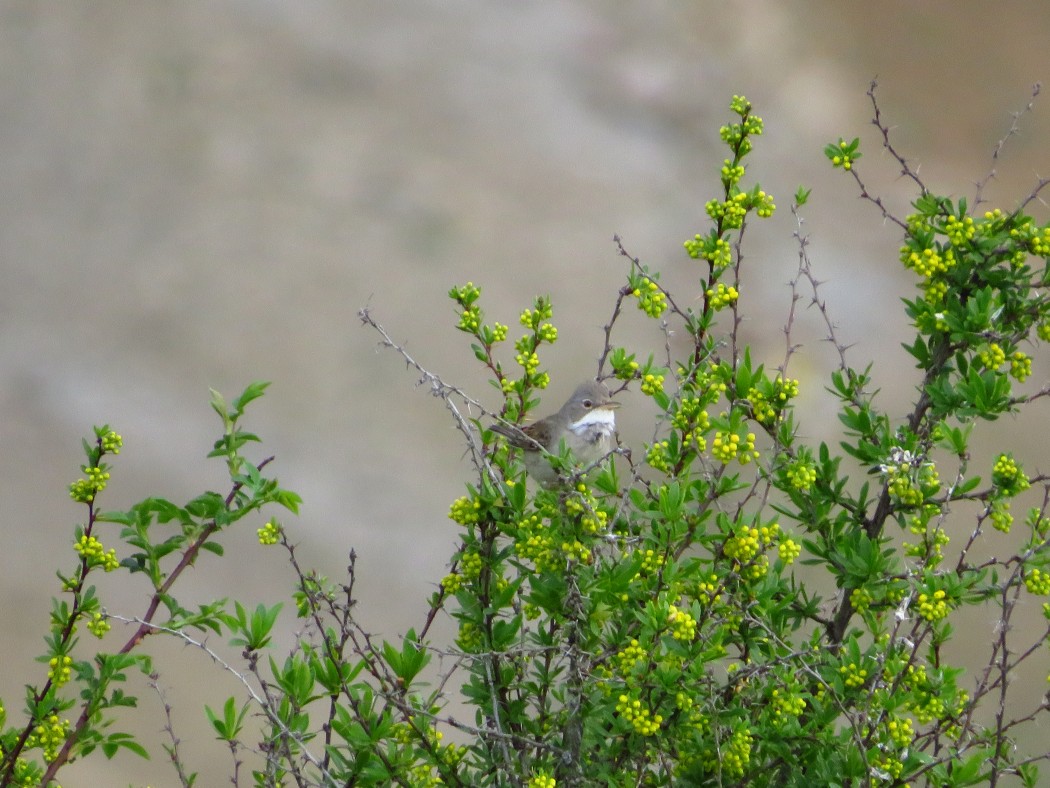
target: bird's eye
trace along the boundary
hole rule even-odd
[[[582,403],[584,407],[588,409],[593,407],[593,401],[589,399],[585,399]]]

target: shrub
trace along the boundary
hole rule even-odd
[[[366,309],[360,318],[411,364],[446,404],[474,463],[472,481],[448,511],[462,540],[417,629],[396,640],[378,640],[357,622],[353,597],[354,554],[348,580],[335,584],[300,567],[286,529],[272,516],[259,530],[260,542],[285,548],[295,577],[294,607],[309,632],[282,661],[267,652],[280,609],[217,602],[188,611],[173,596],[173,585],[205,551],[220,555],[222,531],[276,504],[294,512],[299,500],[241,452],[257,438],[240,427],[245,406],[266,388],[255,383],[230,405],[213,395],[224,428],[212,454],[228,463],[230,492],[204,494],[182,507],[152,497],[121,513],[96,508],[121,439],[107,427],[98,428],[72,496],[87,507],[87,523],[73,534],[77,558],[53,610],[44,682],[30,687],[24,714],[2,716],[0,785],[46,784],[74,756],[142,749],[132,735],[107,732],[110,709],[135,702],[120,688],[129,670],[153,670],[137,646],[149,634],[167,634],[208,649],[195,631],[215,632],[244,650],[244,668],[222,663],[244,681],[245,694],[205,713],[238,765],[250,754],[255,785],[777,785],[994,785],[1007,779],[1035,786],[1046,748],[1027,753],[1016,745],[1024,730],[1045,721],[1045,699],[1018,697],[1010,682],[1024,662],[1045,666],[1050,617],[1050,485],[1003,445],[987,467],[970,467],[973,426],[1027,408],[1048,392],[1021,386],[1033,372],[1028,346],[1050,339],[1050,230],[1024,213],[1047,183],[1043,181],[1013,210],[984,209],[980,187],[973,203],[932,194],[892,143],[870,92],[884,147],[918,190],[911,215],[897,217],[863,185],[859,140],[832,142],[825,154],[904,235],[898,258],[916,277],[916,295],[905,300],[917,396],[902,420],[882,411],[871,388],[871,367],[852,365],[822,302],[799,219],[793,305],[805,294],[817,304],[840,360],[828,383],[844,429],[840,444],[806,443],[793,407],[802,384],[788,373],[795,345],[777,370],[758,363],[740,338],[742,241],[748,220],[773,214],[773,197],[745,183],[747,158],[763,124],[743,97],[733,97],[718,196],[705,204],[711,226],[684,244],[697,281],[695,293],[673,293],[617,240],[628,273],[615,297],[595,372],[617,391],[636,387],[660,412],[652,440],[581,467],[567,451],[550,456],[562,483],[531,489],[518,457],[490,428],[494,418],[520,424],[551,380],[539,356],[558,336],[549,299],[540,297],[522,312],[511,364],[508,325],[485,321],[480,288],[471,283],[450,289],[461,329],[504,400],[496,415],[407,355]],[[132,636],[116,653],[94,652],[75,635],[78,623],[100,637],[110,625],[89,578],[99,570],[145,575],[154,593]],[[967,609],[987,611],[998,623],[988,635],[984,667],[968,674],[960,665],[956,624]],[[661,325],[668,338],[660,350],[631,349],[616,342],[623,313],[632,304]],[[1038,632],[1011,627],[1019,605],[1034,595],[1044,607]],[[434,643],[431,624],[443,613],[457,622],[454,643]],[[97,540],[101,522],[119,523],[122,558]],[[1031,487],[1043,492],[1017,521],[1010,503]],[[446,708],[454,697],[474,708],[473,720],[455,719]],[[169,751],[184,785],[194,782],[173,741]],[[1012,530],[1016,539],[1006,556],[992,533]],[[799,188],[790,210],[799,216],[809,192]],[[263,715],[262,732],[245,727],[248,713]]]

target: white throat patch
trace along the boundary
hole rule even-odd
[[[579,435],[592,430],[603,432],[612,433],[615,429],[615,415],[613,410],[608,408],[598,408],[588,413],[577,421],[568,426],[575,434]]]

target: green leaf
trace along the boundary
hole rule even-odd
[[[271,633],[284,603],[280,603],[269,608],[260,603],[250,616],[240,602],[235,602],[235,615],[224,614],[220,616],[237,636],[231,640],[231,644],[245,647],[248,651],[256,651],[265,647],[269,642]]]
[[[185,510],[191,517],[199,519],[214,519],[218,513],[226,509],[225,500],[219,493],[211,492],[207,492],[198,496],[186,504]]]
[[[753,384],[754,377],[752,373],[750,351],[750,347],[746,346],[742,358],[737,366],[734,384],[736,391],[738,397],[746,397]]]
[[[305,707],[313,698],[314,677],[310,667],[310,661],[305,659],[300,655],[296,654],[287,658],[282,666],[278,666],[272,657],[269,661],[271,671],[277,684],[290,698],[297,708]]]
[[[1039,783],[1039,770],[1037,765],[1033,763],[1019,764],[1017,767],[1018,773],[1021,778],[1025,788],[1035,788]]]
[[[213,409],[218,414],[225,424],[229,425],[230,421],[228,413],[228,408],[225,400],[221,393],[214,389],[209,389],[211,395],[210,400],[210,404]]]
[[[270,382],[256,381],[247,386],[240,396],[235,399],[234,406],[239,416],[243,413],[247,405],[254,400],[263,396],[266,389],[270,386]]]
[[[223,707],[223,712],[221,717],[214,712],[209,706],[205,704],[205,712],[212,726],[216,731],[218,740],[232,742],[236,740],[242,730],[244,720],[250,708],[250,703],[245,703],[238,712],[235,699],[231,696],[226,701]]]
[[[429,654],[417,642],[417,638],[414,631],[410,629],[402,642],[402,647],[400,651],[387,642],[383,642],[383,653],[385,660],[397,677],[401,679],[405,685],[409,686],[421,670],[427,665],[430,660]]]
[[[520,633],[522,620],[521,616],[515,616],[509,620],[503,619],[499,619],[493,622],[492,627],[492,647],[497,650],[502,650],[507,648],[517,641]]]
[[[101,745],[102,750],[108,759],[112,759],[115,754],[122,748],[136,754],[143,758],[148,760],[150,757],[146,749],[136,741],[131,734],[121,733],[114,732],[106,736]]]
[[[669,520],[677,520],[681,515],[681,510],[684,500],[684,491],[679,483],[676,481],[664,486],[659,489],[659,504],[661,513],[663,517]]]

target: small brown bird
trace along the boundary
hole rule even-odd
[[[580,385],[558,412],[520,428],[501,424],[493,424],[490,429],[506,437],[510,445],[523,451],[523,459],[529,476],[546,486],[555,483],[559,477],[550,462],[550,454],[558,454],[562,440],[576,459],[585,464],[596,462],[615,447],[615,410],[620,404],[613,400],[605,385],[597,381],[589,381]]]

